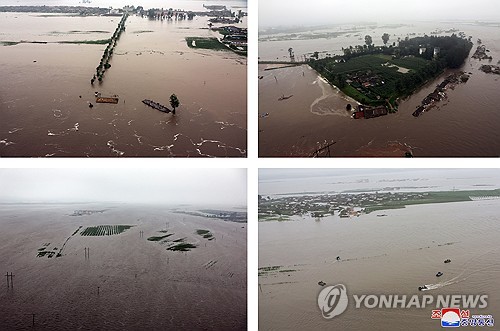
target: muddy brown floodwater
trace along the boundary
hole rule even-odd
[[[311,156],[317,148],[331,142],[335,142],[331,149],[331,156],[402,156],[410,149],[415,156],[439,157],[444,156],[500,156],[500,142],[497,138],[500,125],[500,112],[499,76],[486,74],[479,70],[480,65],[487,62],[468,58],[461,70],[473,73],[468,82],[448,91],[448,99],[439,103],[437,107],[417,118],[411,116],[417,106],[452,70],[445,73],[427,84],[402,103],[398,113],[367,120],[354,120],[346,110],[346,104],[354,102],[321,79],[314,70],[305,65],[267,71],[269,65],[259,65],[259,76],[264,76],[259,81],[259,156]],[[342,46],[355,45],[360,43],[357,37],[347,36],[329,39],[273,41],[259,42],[260,60],[286,60],[287,48],[293,46],[297,58],[302,58],[301,52],[326,51],[337,54]],[[489,50],[495,64],[500,58],[498,26],[477,26],[473,24],[453,24],[474,41],[480,38]],[[429,33],[441,25],[428,23],[411,25],[392,29],[385,27],[358,27],[360,35],[368,34],[377,35],[387,31],[391,32],[391,38],[404,37],[412,31],[418,34]],[[285,100],[277,100],[283,95],[292,97]],[[446,30],[451,23],[441,27]],[[474,53],[476,43],[470,55]]]
[[[153,21],[132,15],[126,21],[126,30],[120,37],[102,84],[90,85],[90,80],[101,57],[106,45],[50,43],[58,41],[93,40],[110,38],[119,21],[120,17],[91,17],[43,16],[25,13],[0,13],[0,41],[49,41],[47,44],[22,44],[0,47],[0,156],[218,156],[245,157],[247,148],[246,109],[246,57],[227,51],[192,49],[187,46],[185,36],[215,37],[220,35],[207,30],[207,17],[196,17],[191,21]],[[169,97],[173,92],[177,95],[181,103],[176,116],[162,113],[144,105],[142,99],[152,99],[169,107]],[[119,95],[119,104],[96,104],[94,94],[97,90],[104,96]],[[91,110],[88,105],[89,101],[95,105]],[[246,21],[238,26],[246,26]]]
[[[8,204],[2,206],[0,213],[0,239],[2,272],[12,272],[14,276],[14,288],[7,288],[5,276],[0,286],[0,330],[31,330],[33,313],[37,330],[48,330],[104,329],[109,330],[173,330],[177,329],[230,330],[245,330],[247,321],[246,223],[225,222],[221,220],[175,213],[169,208],[160,206],[83,204],[45,205],[20,205]],[[92,237],[72,235],[79,226],[114,225],[134,225],[119,235]],[[166,227],[172,235],[169,239],[185,238],[186,242],[193,243],[198,246],[189,252],[167,251],[165,244],[146,240],[151,236],[159,236]],[[37,257],[38,249],[48,242],[50,249],[61,246],[69,236],[61,257]],[[79,216],[70,216],[76,210],[106,210],[102,213]],[[210,241],[196,234],[197,229],[209,230],[216,239]],[[89,259],[85,259],[85,247],[90,249]]]
[[[471,314],[491,314],[494,318],[500,311],[500,270],[498,241],[500,232],[498,211],[500,204],[499,199],[493,200],[411,206],[404,209],[385,210],[347,219],[336,216],[325,217],[319,221],[309,217],[293,217],[294,221],[278,222],[259,222],[259,268],[279,266],[281,272],[267,272],[259,269],[259,330],[309,330],[328,329],[351,330],[435,330],[440,327],[440,321],[431,319],[431,310],[435,309],[435,304],[422,309],[406,309],[362,308],[356,309],[352,295],[372,294],[425,295],[484,294],[488,294],[488,307],[483,309],[471,309]],[[350,302],[345,312],[329,320],[323,318],[317,302],[318,295],[323,288],[317,284],[321,280],[328,285],[345,284]],[[420,292],[417,287],[426,284],[432,284],[432,290]],[[434,275],[439,271],[445,273],[439,279]],[[449,258],[452,262],[447,265],[442,262]]]

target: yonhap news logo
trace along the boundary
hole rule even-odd
[[[484,294],[477,295],[469,294],[463,294],[447,295],[439,294],[435,296],[430,294],[424,295],[408,295],[392,294],[368,295],[364,294],[358,295],[350,295],[354,302],[353,306],[357,309],[361,308],[370,309],[424,309],[430,307],[440,310],[433,310],[433,318],[437,318],[442,319],[442,327],[456,327],[457,323],[461,323],[461,327],[466,322],[473,325],[477,322],[474,320],[466,320],[464,317],[468,310],[457,310],[448,307],[461,307],[465,309],[483,309],[488,307],[488,295]],[[327,286],[322,289],[318,295],[317,301],[322,315],[325,319],[331,319],[343,313],[347,308],[349,301],[346,285],[341,284]],[[327,284],[321,283],[322,286]]]
[[[338,284],[333,286],[329,286],[325,288],[319,293],[318,298],[318,305],[321,310],[322,314],[325,319],[330,319],[341,314],[346,310],[348,303],[347,291],[346,287],[342,284]]]

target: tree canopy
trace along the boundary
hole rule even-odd
[[[373,42],[372,37],[370,35],[366,35],[365,37],[365,41],[366,45],[370,46]]]
[[[175,94],[172,94],[170,97],[170,105],[172,106],[173,110],[173,114],[175,114],[175,110],[179,105],[180,104],[179,100]]]
[[[384,45],[386,45],[390,38],[390,35],[386,33],[384,33],[382,37],[382,39],[384,43]]]

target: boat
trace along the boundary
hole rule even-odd
[[[446,263],[451,263],[451,260],[449,259],[447,259],[443,262]]]
[[[318,285],[323,286],[327,285],[326,284],[325,282],[321,281],[320,282],[319,280]]]
[[[142,101],[145,104],[153,108],[162,112],[168,113],[172,111],[171,110],[167,108],[167,107],[152,100],[146,99]]]
[[[110,97],[103,97],[99,94],[97,95],[96,96],[96,103],[106,103],[117,104],[119,100],[118,96],[116,95],[114,95]]]
[[[287,96],[283,95],[277,100],[279,101],[286,100],[292,97],[294,95],[291,95]]]
[[[421,286],[418,287],[419,291],[428,290],[428,287],[425,285]]]
[[[443,273],[442,272],[438,272],[436,275],[436,277],[439,277],[443,275]]]

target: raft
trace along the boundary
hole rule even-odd
[[[120,99],[116,96],[110,97],[102,97],[98,96],[100,97],[96,97],[96,103],[106,103],[117,104],[119,100]]]

